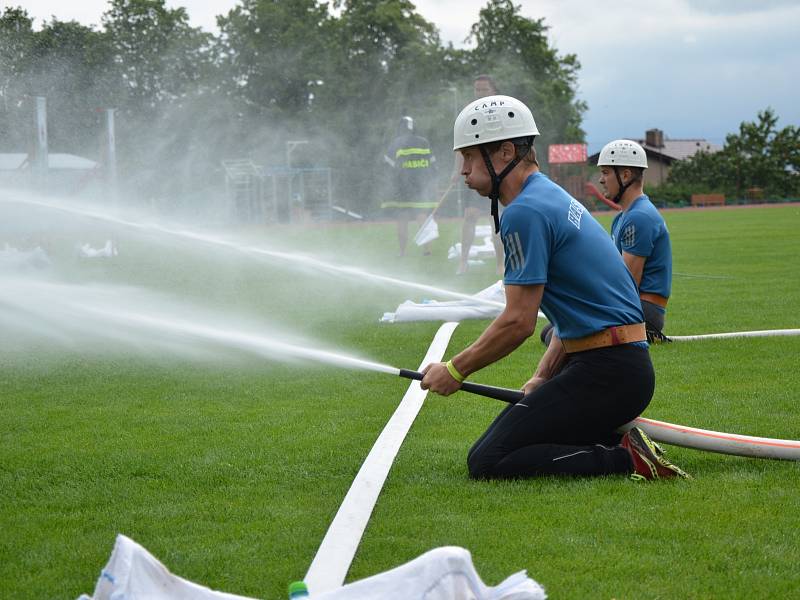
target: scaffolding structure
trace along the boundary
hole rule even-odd
[[[271,190],[278,220],[282,222],[299,222],[331,220],[333,212],[333,184],[332,179],[333,173],[331,168],[292,167],[275,167],[264,170],[265,178],[272,184],[267,186]]]
[[[221,161],[225,172],[225,184],[229,205],[229,214],[234,221],[243,222],[267,222],[276,220],[276,214],[274,202],[268,202],[265,193],[265,179],[263,168],[248,159],[234,159]]]
[[[230,214],[234,221],[251,223],[300,222],[330,220],[333,214],[332,183],[332,168],[299,168],[275,167],[265,168],[248,159],[222,160],[225,173],[225,182]]]

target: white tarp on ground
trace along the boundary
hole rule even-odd
[[[106,240],[105,246],[98,248],[94,248],[87,243],[78,246],[78,255],[82,258],[109,258],[117,255],[118,253],[117,249],[111,240]]]
[[[465,319],[475,319],[494,318],[500,314],[505,304],[505,294],[501,280],[473,295],[474,300],[438,301],[430,301],[419,303],[408,300],[399,305],[395,312],[385,312],[380,322],[439,321],[461,321]]]
[[[418,303],[408,300],[399,305],[395,312],[385,312],[379,321],[390,323],[420,321],[451,321],[458,322],[468,319],[493,319],[501,313],[505,305],[505,294],[502,281],[499,281],[473,295],[474,299],[450,301],[429,301]],[[540,310],[538,318],[547,318]]]
[[[539,584],[528,577],[524,570],[512,575],[495,587],[485,585],[474,568],[470,553],[465,549],[458,547],[442,547],[430,551],[407,563],[389,571],[346,585],[339,589],[316,596],[310,591],[312,600],[540,600],[546,599],[545,591]]]
[[[92,596],[81,595],[79,600],[250,600],[242,596],[217,592],[174,575],[160,562],[145,549],[129,538],[120,534],[117,538],[109,561],[101,573]]]
[[[495,254],[495,249],[492,240],[492,227],[489,225],[481,225],[475,227],[475,242],[471,245],[468,258],[471,259],[494,258]],[[448,259],[453,260],[460,259],[462,246],[459,241],[448,249]],[[477,242],[479,239],[483,241],[479,245]]]
[[[40,269],[50,266],[51,262],[47,254],[41,247],[37,247],[32,250],[20,250],[10,246],[6,243],[3,250],[0,250],[0,269],[17,271],[31,268]]]
[[[456,547],[442,547],[430,551],[399,567],[318,595],[309,589],[311,600],[541,600],[546,598],[543,588],[522,571],[512,575],[495,587],[485,585],[475,570],[469,551]],[[252,600],[244,597],[215,591],[173,575],[143,547],[124,535],[118,535],[110,560],[102,571],[92,596],[82,595],[78,600]]]

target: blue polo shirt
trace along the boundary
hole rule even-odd
[[[624,252],[646,258],[639,288],[641,292],[655,293],[668,299],[671,293],[672,263],[671,243],[668,230],[664,219],[646,195],[641,195],[628,208],[617,215],[613,220],[611,230],[612,239],[620,254]]]
[[[640,323],[644,320],[636,286],[632,276],[605,230],[585,209],[579,202],[539,171],[526,180],[520,193],[506,208],[501,219],[501,234],[505,251],[505,285],[545,284],[541,308],[562,339],[580,338],[613,326]]]

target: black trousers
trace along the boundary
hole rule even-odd
[[[531,477],[545,475],[565,475],[588,476],[632,472],[632,461],[627,451],[619,445],[621,435],[615,432],[617,428],[639,416],[648,405],[654,392],[655,376],[648,349],[630,344],[571,354],[561,372],[516,404],[506,407],[470,449],[467,460],[470,476],[478,479]]]

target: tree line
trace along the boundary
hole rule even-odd
[[[800,199],[800,127],[790,125],[778,128],[778,117],[772,109],[768,108],[757,113],[757,120],[752,122],[742,122],[737,133],[728,134],[722,150],[714,153],[700,152],[685,160],[676,162],[670,171],[667,183],[654,190],[653,198],[669,204],[684,204],[693,193],[723,193],[729,199],[735,200],[750,199]]]
[[[247,157],[262,165],[285,165],[288,140],[308,140],[292,154],[293,166],[325,166],[337,170],[337,193],[349,196],[351,205],[368,211],[382,201],[375,192],[385,175],[380,160],[402,115],[413,115],[419,133],[429,138],[444,170],[450,169],[452,122],[456,112],[472,99],[472,78],[484,72],[495,77],[501,92],[521,98],[532,107],[542,134],[540,144],[582,142],[581,118],[587,106],[576,97],[579,63],[575,55],[562,55],[549,43],[545,20],[526,18],[511,0],[488,0],[470,31],[471,47],[465,50],[443,43],[435,26],[420,16],[410,0],[335,0],[330,4],[313,0],[241,0],[230,12],[217,16],[218,35],[191,26],[185,8],[168,8],[163,0],[110,0],[98,27],[53,18],[37,28],[23,7],[6,7],[0,15],[0,151],[28,151],[31,143],[31,96],[48,97],[50,150],[99,157],[102,108],[116,108],[119,177],[134,195],[165,198],[202,193],[221,185],[221,159]]]

